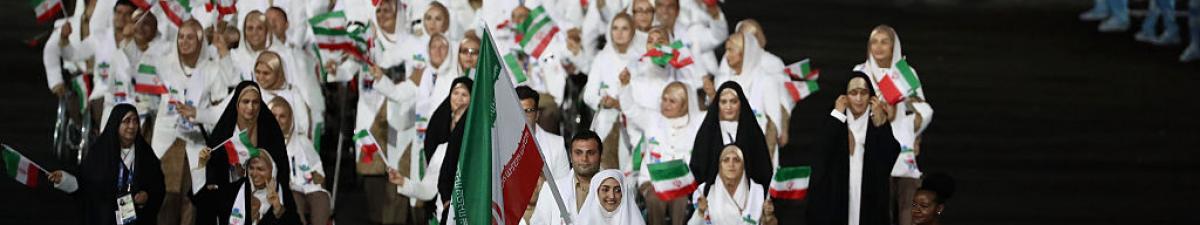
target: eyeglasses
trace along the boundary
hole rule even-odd
[[[459,54],[478,55],[479,55],[479,49],[475,48],[463,48],[459,50]]]

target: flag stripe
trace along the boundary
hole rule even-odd
[[[690,174],[687,165],[682,162],[682,160],[673,160],[669,161],[660,163],[648,164],[647,167],[650,173],[651,179],[654,181],[658,181],[667,179],[678,178],[685,176]]]
[[[514,53],[510,52],[511,53],[505,55],[503,60],[507,67],[511,75],[516,78],[517,83],[521,83],[526,81],[528,79],[519,63],[521,63],[517,59]]]
[[[667,191],[656,189],[659,187],[655,186],[656,190],[656,194],[660,199],[665,200],[670,200],[681,196],[685,196],[693,192],[697,187],[696,183],[692,182],[686,186],[678,189]]]

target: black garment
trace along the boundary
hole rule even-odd
[[[813,170],[809,185],[808,214],[807,224],[825,225],[830,224],[846,224],[849,210],[849,147],[850,134],[848,124],[831,116],[827,116],[821,123],[823,140],[817,140],[811,153]],[[860,206],[860,225],[886,225],[891,223],[889,211],[890,173],[900,150],[899,143],[894,139],[889,122],[880,126],[868,125],[864,142],[864,160],[861,186],[862,190]],[[869,82],[865,75],[857,74],[850,78],[865,78]],[[853,117],[848,111],[846,117]],[[868,83],[868,92],[872,92]]]
[[[448,200],[453,188],[458,159],[460,154],[466,119],[462,118],[454,125],[454,129],[451,129],[451,122],[453,118],[450,102],[451,102],[449,95],[438,107],[431,116],[426,134],[425,145],[425,160],[431,160],[437,146],[443,143],[447,143],[447,148],[440,169],[440,173],[438,179],[438,191],[439,195],[443,196],[443,200]],[[464,85],[468,90],[472,89],[473,81],[467,77],[460,77],[453,80],[451,86],[451,95],[453,95],[453,88],[460,83]]]
[[[164,181],[160,161],[140,132],[136,136],[133,145],[134,162],[132,166],[132,182],[128,182],[129,172],[125,167],[121,154],[119,130],[122,120],[127,113],[137,114],[135,107],[128,104],[119,104],[112,109],[104,130],[90,149],[79,169],[79,189],[73,194],[81,199],[84,206],[84,220],[89,224],[116,224],[115,214],[118,197],[128,194],[135,195],[144,190],[148,195],[147,202],[136,209],[137,217],[136,224],[147,225],[156,224],[157,214],[162,204],[164,192]]]
[[[737,136],[733,144],[738,146],[743,152],[745,173],[753,182],[761,184],[769,184],[773,173],[771,161],[762,128],[758,125],[749,102],[739,84],[731,81],[722,84],[716,93],[719,97],[721,92],[729,88],[736,92],[740,100],[740,109],[738,121]],[[697,181],[701,183],[714,184],[719,168],[720,153],[725,146],[720,125],[719,104],[715,104],[718,100],[714,99],[714,103],[709,106],[705,117],[696,135],[691,159],[689,166]],[[707,185],[704,191],[705,196],[712,185]]]
[[[226,151],[220,145],[236,134],[237,130],[238,105],[237,101],[244,90],[251,87],[258,89],[260,94],[264,92],[254,81],[244,81],[238,85],[233,94],[230,101],[208,139],[207,144],[212,150],[206,163],[206,185],[191,198],[196,207],[196,225],[224,224],[228,223],[228,218],[238,187],[230,178],[233,166],[228,163],[228,157]],[[259,112],[255,127],[257,142],[257,147],[274,159],[287,159],[287,150],[280,127],[265,103],[259,100]],[[288,160],[274,160],[274,168],[282,168],[276,170],[275,179],[280,184],[290,184],[289,165]],[[290,194],[282,195],[284,205],[289,209],[295,209],[295,203]],[[217,189],[209,189],[213,185]]]

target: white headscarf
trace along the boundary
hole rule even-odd
[[[634,192],[629,192],[626,188],[624,177],[621,171],[613,169],[600,171],[593,176],[590,183],[587,196],[582,206],[579,211],[579,224],[584,225],[644,225],[645,223],[634,201]],[[609,212],[600,205],[600,200],[598,194],[598,188],[603,181],[610,178],[614,179],[619,183],[622,188],[622,195],[620,204],[616,210]]]
[[[278,183],[276,176],[278,168],[276,168],[274,160],[269,153],[267,153],[265,149],[261,149],[260,151],[259,157],[266,159],[266,163],[270,167],[270,171],[267,186],[268,187],[274,186],[276,190],[274,191],[280,196],[276,199],[279,206],[283,206],[282,199],[283,201],[283,195],[289,193],[282,192],[282,189]],[[259,219],[261,218],[269,212],[271,206],[268,202],[268,191],[254,187],[253,182],[254,184],[252,176],[247,176],[248,185],[252,193],[252,197],[258,199],[260,203],[258,210]]]
[[[765,132],[767,125],[767,117],[771,118],[776,128],[782,129],[782,113],[777,107],[786,107],[792,104],[785,104],[784,93],[780,93],[782,86],[781,78],[787,75],[777,75],[783,70],[775,71],[766,71],[761,66],[761,62],[764,52],[754,35],[746,33],[734,34],[743,36],[743,50],[741,67],[741,74],[737,73],[729,64],[728,60],[722,57],[718,75],[714,80],[714,85],[718,86],[727,81],[736,81],[744,88],[746,97],[752,107],[756,119]]]
[[[744,172],[733,195],[729,195],[724,182],[721,178],[715,179],[715,182],[707,197],[708,203],[708,208],[707,213],[710,220],[715,224],[726,225],[743,224],[756,224],[761,220],[762,208],[765,198],[762,184],[752,183]],[[740,158],[742,156],[741,149],[734,148]],[[746,219],[748,218],[756,222],[754,223],[749,223]],[[695,192],[699,194],[703,192]]]

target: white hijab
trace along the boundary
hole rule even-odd
[[[634,201],[635,192],[629,192],[626,188],[624,177],[621,171],[613,169],[601,171],[594,175],[590,183],[587,196],[581,208],[577,217],[580,225],[644,225],[645,223],[637,206]],[[598,188],[603,181],[610,178],[614,179],[619,183],[622,188],[622,196],[620,204],[616,210],[609,212],[600,205],[600,196],[598,196]]]
[[[761,218],[762,208],[765,198],[763,188],[761,184],[754,183],[748,179],[744,171],[742,176],[733,195],[729,195],[724,182],[722,178],[717,178],[707,197],[708,203],[708,209],[707,213],[710,220],[712,220],[712,224],[728,225],[741,224],[757,224]],[[740,149],[736,149],[739,157],[743,157]],[[748,223],[747,218],[756,222]]]
[[[783,94],[779,92],[782,86],[782,80],[778,79],[787,75],[777,75],[784,72],[782,70],[776,71],[770,71],[762,69],[761,60],[765,52],[758,43],[757,39],[754,35],[746,33],[740,33],[743,37],[742,72],[738,73],[730,66],[728,60],[722,57],[719,70],[719,75],[715,79],[714,85],[718,86],[727,81],[734,81],[739,83],[745,91],[746,99],[749,100],[756,119],[765,132],[767,125],[767,117],[771,118],[776,128],[782,129],[782,113],[778,107],[791,105],[784,103]]]

